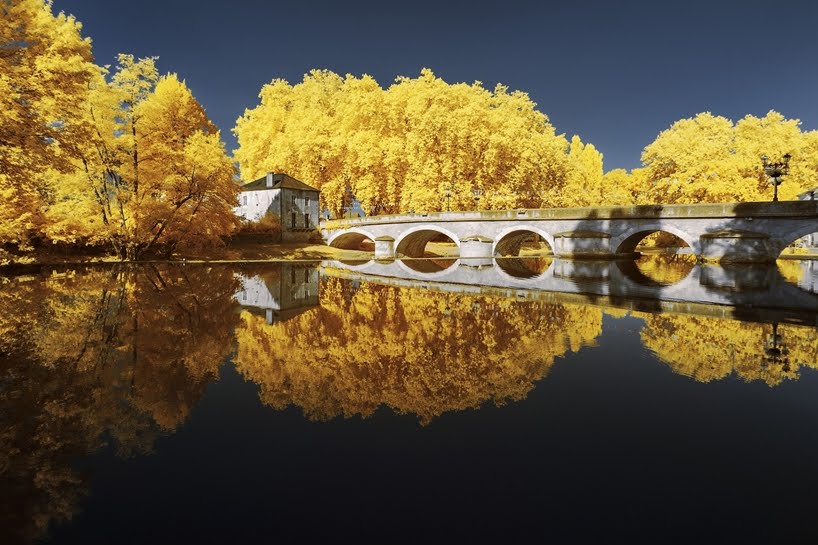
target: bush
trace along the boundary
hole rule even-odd
[[[274,214],[268,214],[260,220],[255,222],[243,221],[239,231],[240,234],[268,235],[277,238],[281,237],[281,224],[279,216]]]

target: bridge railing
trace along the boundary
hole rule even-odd
[[[523,219],[548,220],[624,219],[696,218],[765,217],[791,217],[818,216],[818,201],[781,201],[777,202],[676,204],[668,205],[609,206],[568,208],[522,209],[481,211],[459,211],[427,212],[329,220],[321,220],[320,229],[333,230],[373,224],[396,223],[471,221],[503,221]]]

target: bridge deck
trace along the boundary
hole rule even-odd
[[[469,211],[429,212],[372,216],[321,221],[321,229],[332,230],[348,228],[356,226],[390,223],[409,223],[442,221],[446,222],[461,221],[505,221],[523,219],[548,220],[656,219],[683,218],[737,218],[754,217],[758,218],[793,217],[818,217],[818,201],[782,201],[778,202],[718,203],[590,207]]]

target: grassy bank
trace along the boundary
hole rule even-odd
[[[147,257],[140,262],[163,261],[211,262],[230,261],[279,261],[341,259],[371,259],[372,252],[356,250],[344,250],[313,242],[299,243],[271,243],[257,237],[236,237],[223,247],[203,249],[199,251],[174,254],[169,258]],[[53,265],[118,263],[123,261],[105,249],[76,246],[65,247],[43,246],[24,252],[18,252],[8,249],[0,249],[0,269],[13,269]]]

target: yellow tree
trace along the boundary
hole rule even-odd
[[[770,200],[772,191],[762,171],[760,157],[765,154],[778,161],[786,152],[793,156],[790,173],[781,189],[781,199],[792,199],[801,191],[813,186],[818,164],[818,137],[813,133],[801,133],[799,120],[787,120],[779,113],[772,111],[762,118],[747,116],[734,124],[729,119],[703,112],[693,118],[680,120],[664,131],[643,151],[642,158],[649,195],[652,201],[662,203],[737,202]]]
[[[592,144],[584,144],[578,136],[573,136],[569,148],[568,157],[569,167],[567,171],[565,184],[559,204],[563,206],[586,206],[606,204],[610,204],[603,193],[603,157]]]
[[[623,206],[636,204],[638,197],[638,193],[634,184],[636,177],[623,169],[614,169],[603,174],[600,190],[602,195],[598,204],[611,205],[619,205]]]
[[[86,222],[86,232],[95,240],[107,240],[120,256],[133,259],[150,252],[170,252],[180,246],[191,246],[217,243],[220,237],[232,232],[236,221],[231,209],[235,205],[237,188],[233,181],[234,168],[225,151],[217,130],[185,84],[174,75],[158,78],[154,58],[135,60],[131,55],[120,55],[118,69],[108,84],[103,77],[97,78],[85,112],[96,131],[76,163],[77,169],[62,187],[61,198],[48,210],[54,214],[55,231],[62,228],[71,212],[67,202],[97,211]]]
[[[180,245],[198,245],[217,242],[220,236],[231,233],[237,222],[231,208],[236,204],[237,186],[233,181],[234,167],[226,153],[217,130],[185,84],[172,74],[159,79],[155,90],[136,107],[139,128],[133,142],[134,168],[123,168],[126,177],[133,183],[129,202],[134,226],[127,231],[129,257],[136,257],[158,246],[170,251]]]
[[[440,184],[452,185],[451,206],[456,209],[475,207],[474,190],[483,192],[479,204],[482,208],[506,208],[512,206],[534,206],[557,199],[565,172],[567,143],[525,93],[511,92],[499,84],[492,92],[483,88],[481,83],[452,85],[435,76],[430,70],[423,70],[418,78],[398,78],[395,84],[384,90],[370,77],[339,76],[331,72],[315,70],[294,86],[278,79],[261,89],[260,104],[238,119],[234,131],[240,143],[235,153],[244,179],[253,179],[268,171],[285,171],[322,189],[323,204],[338,214],[353,194],[368,213],[380,213],[442,209],[445,205]]]
[[[0,3],[0,243],[15,243],[24,247],[34,231],[42,226],[41,206],[47,195],[44,178],[49,171],[57,175],[72,170],[71,159],[81,143],[88,139],[88,127],[81,121],[89,84],[100,70],[92,61],[90,40],[81,36],[81,25],[73,18],[64,14],[54,15],[51,2],[42,0],[13,0]]]

